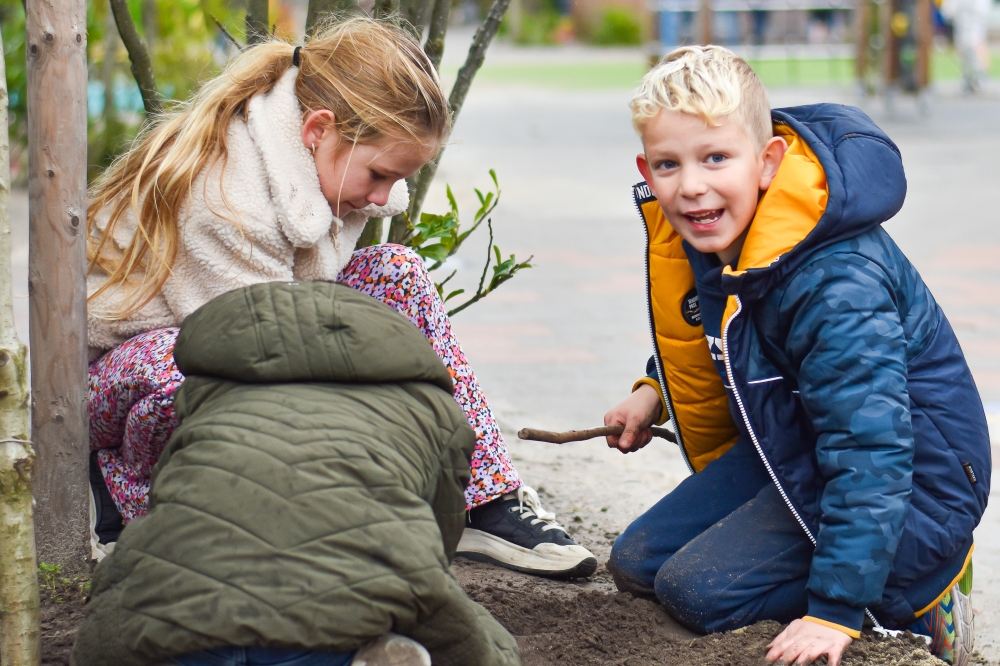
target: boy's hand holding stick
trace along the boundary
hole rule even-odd
[[[614,426],[606,426],[582,430],[573,430],[565,432],[559,432],[539,430],[528,428],[521,429],[518,433],[518,437],[523,440],[539,441],[560,444],[587,440],[599,437],[620,436],[625,430],[625,425],[616,425]],[[654,437],[660,437],[676,444],[676,438],[673,432],[665,428],[653,426],[650,429]]]

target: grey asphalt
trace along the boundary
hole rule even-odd
[[[454,319],[455,328],[506,433],[516,466],[578,538],[605,559],[614,536],[688,474],[675,446],[659,441],[626,457],[597,442],[559,446],[515,441],[515,431],[523,426],[564,429],[601,425],[604,412],[628,393],[650,353],[643,284],[643,233],[630,197],[630,185],[640,179],[633,162],[640,147],[629,122],[629,89],[586,91],[476,83],[461,114],[426,209],[445,210],[444,183],[451,183],[467,218],[476,207],[472,187],[489,187],[488,169],[496,168],[504,194],[493,219],[497,245],[522,259],[534,254],[534,267]],[[848,89],[773,90],[773,106],[829,101],[862,105],[900,146],[910,185],[905,207],[886,227],[921,271],[956,328],[995,427],[1000,425],[1000,234],[1000,189],[996,184],[1000,137],[1000,95],[995,90],[980,98],[961,98],[955,85],[942,84],[930,101],[929,116],[920,115],[913,100],[901,99],[890,117],[880,102],[856,99]],[[979,651],[992,664],[1000,661],[1000,510],[991,507],[976,534],[975,608]],[[26,195],[18,190],[13,198],[16,311],[21,336],[27,339]],[[486,254],[485,233],[476,234],[450,265],[460,269],[456,282],[473,287]],[[555,51],[530,54],[502,46],[489,54],[493,60],[566,59]],[[638,53],[614,52],[605,57],[641,57]]]

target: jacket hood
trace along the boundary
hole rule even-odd
[[[800,265],[816,249],[864,233],[894,216],[902,206],[906,191],[906,180],[898,147],[860,109],[829,103],[772,110],[775,136],[785,137],[789,147],[773,183],[761,199],[736,270],[724,269],[723,286],[728,293],[757,298]]]
[[[185,376],[204,376],[249,383],[318,382],[361,383],[430,382],[451,393],[453,386],[451,376],[424,336],[403,316],[382,303],[342,285],[323,282],[284,283],[272,282],[250,286],[221,295],[194,312],[184,322],[173,354],[179,369]]]

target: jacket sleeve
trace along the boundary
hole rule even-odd
[[[862,625],[865,607],[880,599],[901,536],[909,502],[914,448],[907,389],[906,342],[890,279],[878,265],[856,254],[837,254],[805,266],[792,278],[781,300],[780,317],[790,323],[784,349],[798,373],[799,395],[816,433],[816,459],[825,484],[820,501],[820,524],[807,588],[809,592],[809,618],[855,633]]]
[[[457,581],[446,573],[446,588],[447,602],[431,615],[415,626],[399,629],[400,633],[407,635],[423,645],[430,652],[434,666],[520,666],[521,662],[516,641],[483,607],[468,598]]]
[[[669,419],[669,415],[663,390],[660,384],[658,377],[657,369],[654,356],[650,356],[646,365],[646,375],[635,382],[631,391],[634,392],[641,386],[645,384],[650,386],[656,390],[660,398],[661,404],[661,413],[655,423],[657,425],[661,425]]]

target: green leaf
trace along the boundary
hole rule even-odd
[[[443,299],[444,302],[448,302],[450,300],[454,297],[466,292],[465,289],[459,289],[451,292]]]
[[[416,249],[417,253],[422,257],[426,259],[430,259],[437,262],[443,262],[449,257],[449,247],[439,242],[438,244],[426,245]]]

